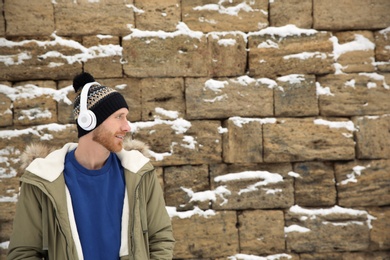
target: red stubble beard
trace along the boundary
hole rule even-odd
[[[97,127],[93,133],[93,135],[92,140],[100,144],[104,147],[111,152],[112,152],[116,153],[121,151],[123,147],[123,139],[118,138],[117,136],[123,136],[123,137],[127,134],[124,132],[120,132],[114,133],[108,130],[104,125],[101,125]]]

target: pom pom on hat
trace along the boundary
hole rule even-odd
[[[112,114],[118,110],[122,108],[129,108],[124,98],[120,93],[113,89],[108,87],[96,84],[91,86],[88,92],[87,104],[87,108],[92,111],[95,115],[97,120],[97,127],[106,119]],[[77,125],[79,138],[94,130],[87,131],[80,127],[77,123],[77,119],[80,112],[80,96],[82,89],[86,84],[91,82],[95,82],[94,77],[90,74],[85,72],[78,75],[73,79],[73,87],[75,91],[78,95],[75,99],[73,112],[75,121]]]

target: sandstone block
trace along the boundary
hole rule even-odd
[[[212,207],[214,209],[234,209],[238,210],[253,209],[289,208],[294,202],[293,179],[288,174],[291,170],[291,164],[255,164],[249,165],[235,164],[231,165],[219,164],[213,165],[210,169],[210,178],[212,190],[216,193],[216,197]]]
[[[152,0],[146,1],[139,0],[135,0],[134,5],[138,8],[134,11],[137,29],[151,31],[156,31],[160,30],[165,31],[174,31],[177,25],[181,20],[181,11],[180,4],[181,4],[179,0],[170,0],[166,1]]]
[[[187,259],[190,258],[202,259],[211,257],[212,258],[223,256],[234,255],[239,250],[238,233],[236,226],[236,213],[233,211],[220,211],[216,212],[210,210],[205,212],[202,211],[189,217],[184,217],[187,215],[172,218],[172,224],[175,235],[176,243],[174,249],[174,254],[175,258]],[[205,214],[206,216],[200,215]]]
[[[272,78],[276,76],[292,74],[325,74],[334,72],[333,63],[333,46],[330,40],[330,33],[318,32],[314,30],[303,30],[290,26],[274,28],[268,28],[255,33],[249,34],[248,38],[249,54],[249,72],[250,76],[258,76]],[[290,34],[286,34],[286,30],[294,31]]]
[[[125,2],[112,0],[104,1],[78,1],[76,2],[72,0],[56,0],[56,4],[54,6],[54,11],[56,23],[56,30],[59,35],[92,35],[96,34],[119,35],[126,35],[130,33],[129,26],[130,24],[134,25],[134,5],[127,5]]]
[[[112,78],[108,79],[97,79],[100,84],[107,86],[116,90],[123,95],[129,107],[129,113],[127,117],[131,122],[133,122],[141,120],[141,114],[142,110],[141,101],[141,84],[140,79],[134,78]]]
[[[187,118],[193,119],[208,118],[227,118],[233,116],[242,116],[246,117],[257,116],[273,116],[273,92],[272,88],[277,84],[271,80],[267,81],[260,79],[256,79],[245,76],[241,77],[228,79],[187,78],[185,82],[186,86],[185,98],[187,113]]]
[[[218,129],[221,127],[220,122],[214,121],[189,121],[179,118],[173,121],[158,119],[154,121],[146,122],[137,122],[132,124],[133,132],[133,137],[138,140],[143,141],[150,145],[152,152],[152,157],[155,159],[154,164],[158,166],[162,166],[192,164],[200,164],[221,162],[221,155],[222,151],[221,144],[222,139]]]
[[[373,62],[375,59],[375,46],[373,33],[370,31],[349,31],[347,32],[341,32],[335,33],[335,38],[333,38],[334,44],[334,51],[335,59],[339,65],[341,71],[345,73],[372,72],[376,70]]]
[[[372,218],[366,211],[343,208],[336,206],[331,208],[315,209],[302,208],[296,205],[290,208],[285,215],[286,226],[285,230],[286,234],[287,249],[296,252],[309,252],[322,253],[342,251],[363,251],[368,249],[369,244],[370,222]]]
[[[381,30],[374,33],[375,41],[375,60],[378,61],[388,62],[390,59],[390,29],[383,29],[385,30]]]
[[[5,23],[3,21],[5,21],[4,14],[4,12],[1,12],[0,15],[0,21],[2,21],[0,24],[0,36],[3,37],[5,36],[6,29],[5,27]],[[4,5],[2,1],[0,4],[0,10],[4,10]]]
[[[202,209],[206,210],[210,208],[210,201],[197,201],[191,196],[195,193],[206,192],[210,190],[208,169],[207,165],[185,165],[187,166],[167,167],[164,169],[165,183],[165,188],[164,192],[166,199],[166,204],[169,206],[173,206],[180,210],[190,210],[197,206]]]
[[[206,32],[217,31],[241,31],[246,32],[253,31],[257,31],[268,26],[268,0],[257,0],[240,2],[236,1],[219,1],[215,0],[209,1],[196,0],[192,1],[182,1],[182,16],[183,22],[187,24],[191,30]]]
[[[359,130],[356,132],[357,150],[357,158],[362,159],[378,159],[382,158],[389,159],[390,157],[390,116],[389,114],[381,116],[372,116],[358,117],[354,119],[355,123]]]
[[[383,250],[387,250],[387,253],[390,249],[390,233],[388,232],[390,229],[390,222],[388,221],[390,218],[390,207],[382,207],[380,208],[373,208],[368,210],[370,215],[374,216],[376,218],[372,222],[373,227],[370,234],[370,241],[371,239],[370,249],[374,251]]]
[[[352,160],[355,156],[355,145],[352,136],[354,129],[352,122],[339,119],[336,121],[331,121],[320,119],[306,118],[300,119],[278,119],[278,123],[263,125],[263,134],[264,162],[279,162],[321,160]]]
[[[229,33],[231,34],[223,33],[219,34],[217,33],[213,33],[208,36],[208,40],[211,51],[211,62],[210,75],[216,77],[230,76],[245,75],[246,66],[247,60],[246,41],[242,33]]]
[[[372,161],[355,161],[342,164],[340,163],[335,164],[335,172],[337,184],[338,198],[339,205],[349,207],[376,206],[381,206],[388,205],[390,200],[390,160],[374,160]]]
[[[390,78],[387,74],[383,75],[375,73],[360,73],[358,74],[354,74],[328,75],[317,78],[319,86],[317,90],[323,90],[327,89],[329,91],[323,92],[318,92],[319,96],[319,100],[320,114],[324,116],[342,116],[365,115],[375,115],[387,113],[390,111],[390,103],[387,101],[390,100],[390,88],[389,86]]]
[[[175,119],[178,117],[184,117],[185,115],[184,86],[184,82],[182,78],[148,78],[144,79],[141,79],[140,84],[142,96],[141,100],[142,106],[142,121],[152,120],[155,118],[168,119]]]
[[[7,94],[8,94],[8,89],[11,88],[11,84],[7,82],[0,82],[0,114],[2,119],[0,122],[0,126],[2,127],[7,126],[11,126],[13,122],[12,100],[11,99]]]
[[[7,36],[32,36],[51,35],[55,30],[53,10],[53,5],[51,0],[32,0],[28,1],[24,0],[13,0],[11,1],[4,1],[4,14],[6,21],[6,32]]]
[[[240,246],[241,252],[244,252],[248,254],[267,254],[281,252],[285,250],[284,227],[284,218],[283,211],[279,211],[273,210],[269,211],[259,210],[253,211],[243,211],[243,213],[238,216],[240,240]]]
[[[390,23],[390,18],[387,11],[390,9],[390,2],[386,0],[377,0],[373,1],[359,0],[329,0],[331,1],[313,0],[313,26],[315,29],[326,30],[338,30],[361,29],[379,29],[388,27]]]
[[[318,101],[316,93],[315,76],[303,75],[289,75],[282,77],[278,78],[278,86],[280,87],[274,89],[275,115],[281,117],[285,116],[287,117],[300,116],[298,117],[307,116],[314,116],[319,114],[318,105]]]
[[[211,56],[206,37],[197,32],[196,37],[188,33],[182,32],[179,30],[172,33],[161,33],[157,32],[148,34],[149,36],[134,33],[128,36],[123,38],[122,44],[123,48],[123,68],[126,75],[132,77],[173,77],[184,76],[189,77],[194,76],[199,77],[208,75],[211,60],[207,57]]]
[[[74,83],[73,82],[69,80],[67,81],[59,81],[58,84],[58,89],[64,93],[65,94],[66,92],[66,98],[59,100],[57,100],[57,118],[58,122],[62,124],[66,124],[75,123],[75,121],[73,113],[73,102],[76,97],[76,92],[75,94],[72,84]]]
[[[303,163],[297,163],[294,167],[294,172],[298,173],[299,177],[295,178],[295,202],[297,205],[313,207],[318,206],[332,206],[336,204],[336,189],[334,179],[334,175],[333,166],[327,163],[319,162],[305,162]]]
[[[312,0],[305,0],[301,1],[297,0],[278,0],[270,2],[270,15],[269,13],[270,21],[270,26],[276,26],[274,27],[284,26],[289,24],[293,24],[300,28],[312,28]]]

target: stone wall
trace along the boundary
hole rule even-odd
[[[246,1],[208,0],[1,0],[0,5],[0,203],[0,233],[1,257],[5,254],[12,227],[12,221],[19,188],[20,156],[27,143],[40,142],[57,148],[70,141],[77,142],[76,129],[71,117],[73,94],[71,78],[82,71],[89,71],[101,84],[117,88],[128,100],[134,138],[148,143],[152,151],[152,157],[163,186],[177,241],[174,253],[176,259],[390,259],[390,0],[256,0]]]

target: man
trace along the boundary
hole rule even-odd
[[[34,152],[45,153],[40,145],[29,147],[23,158],[36,158],[28,166],[21,179],[21,187],[7,259],[84,259],[88,260],[133,259],[139,260],[154,259],[172,259],[172,254],[174,241],[170,219],[166,210],[161,188],[149,159],[138,151],[124,149],[124,139],[130,128],[127,118],[128,107],[123,96],[113,89],[101,85],[87,72],[74,77],[73,86],[78,95],[75,100],[73,111],[77,125],[79,140],[78,144],[70,143],[42,158],[37,158]]]

